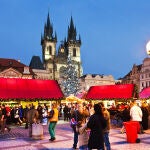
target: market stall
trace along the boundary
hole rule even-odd
[[[59,85],[56,80],[44,80],[30,79],[12,78],[0,78],[0,99],[2,103],[6,102],[7,103],[15,103],[15,104],[17,103],[25,105],[27,103],[31,102],[36,104],[41,103],[44,101],[47,102],[47,101],[58,100],[56,101],[63,99],[64,96],[61,90]]]
[[[100,102],[98,101],[103,101],[105,106],[106,108],[107,106],[107,108],[111,106],[116,105],[116,103],[122,102],[126,102],[127,100],[131,100],[138,94],[135,94],[134,85],[135,84],[119,84],[117,85],[110,85],[94,86],[90,87],[90,89],[89,89],[85,98],[85,99],[90,100],[96,102],[96,101]]]
[[[150,103],[150,87],[146,88],[144,88],[139,94],[139,99],[142,101],[147,101],[145,102]]]

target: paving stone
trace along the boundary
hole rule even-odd
[[[73,142],[73,133],[71,128],[70,127],[69,122],[59,121],[59,122],[56,127],[56,141],[51,142],[49,139],[50,138],[48,130],[48,125],[44,126],[44,138],[41,140],[34,140],[29,138],[28,135],[28,129],[25,129],[24,126],[12,126],[12,130],[8,133],[7,130],[5,134],[0,134],[0,150],[71,150],[71,149]],[[150,150],[150,130],[147,130],[145,134],[138,134],[138,138],[140,138],[141,142],[139,143],[127,143],[126,138],[126,133],[122,134],[120,132],[120,128],[112,128],[110,131],[110,138],[111,146],[112,150]]]

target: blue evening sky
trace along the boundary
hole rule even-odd
[[[0,58],[7,58],[20,59],[22,63],[29,65],[31,59],[33,55],[42,56],[42,49],[40,44],[41,34],[44,30],[44,25],[46,21],[48,12],[49,12],[54,31],[56,31],[58,40],[57,47],[58,47],[60,43],[67,35],[68,26],[70,23],[71,14],[78,33],[76,34],[81,35],[82,44],[81,49],[81,55],[84,74],[96,74],[113,75],[115,79],[122,77],[129,72],[134,64],[140,65],[145,57],[147,57],[145,48],[146,44],[150,39],[150,0],[0,0]]]

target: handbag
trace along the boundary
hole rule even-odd
[[[17,114],[15,114],[14,118],[19,118],[19,115]]]
[[[35,139],[43,139],[43,126],[39,123],[33,123],[32,126],[32,138]]]

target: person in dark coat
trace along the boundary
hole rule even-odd
[[[143,130],[147,130],[148,128],[148,118],[149,114],[148,109],[146,103],[143,103],[141,107],[141,109],[143,114],[142,119],[142,124]]]
[[[127,104],[122,112],[122,117],[121,117],[123,122],[125,122],[130,121],[131,117],[130,116],[130,108]],[[122,133],[126,132],[125,131],[125,129],[124,125],[123,125],[120,131]]]
[[[90,133],[88,144],[88,146],[89,150],[96,149],[100,150],[104,150],[104,137],[103,139],[104,135],[103,130],[106,128],[107,124],[102,112],[102,108],[99,104],[95,104],[94,107],[94,109],[95,113],[90,117],[88,122],[87,123],[87,128],[89,128],[91,130]]]
[[[65,107],[63,109],[64,117],[64,121],[68,120],[68,106],[66,104]]]

